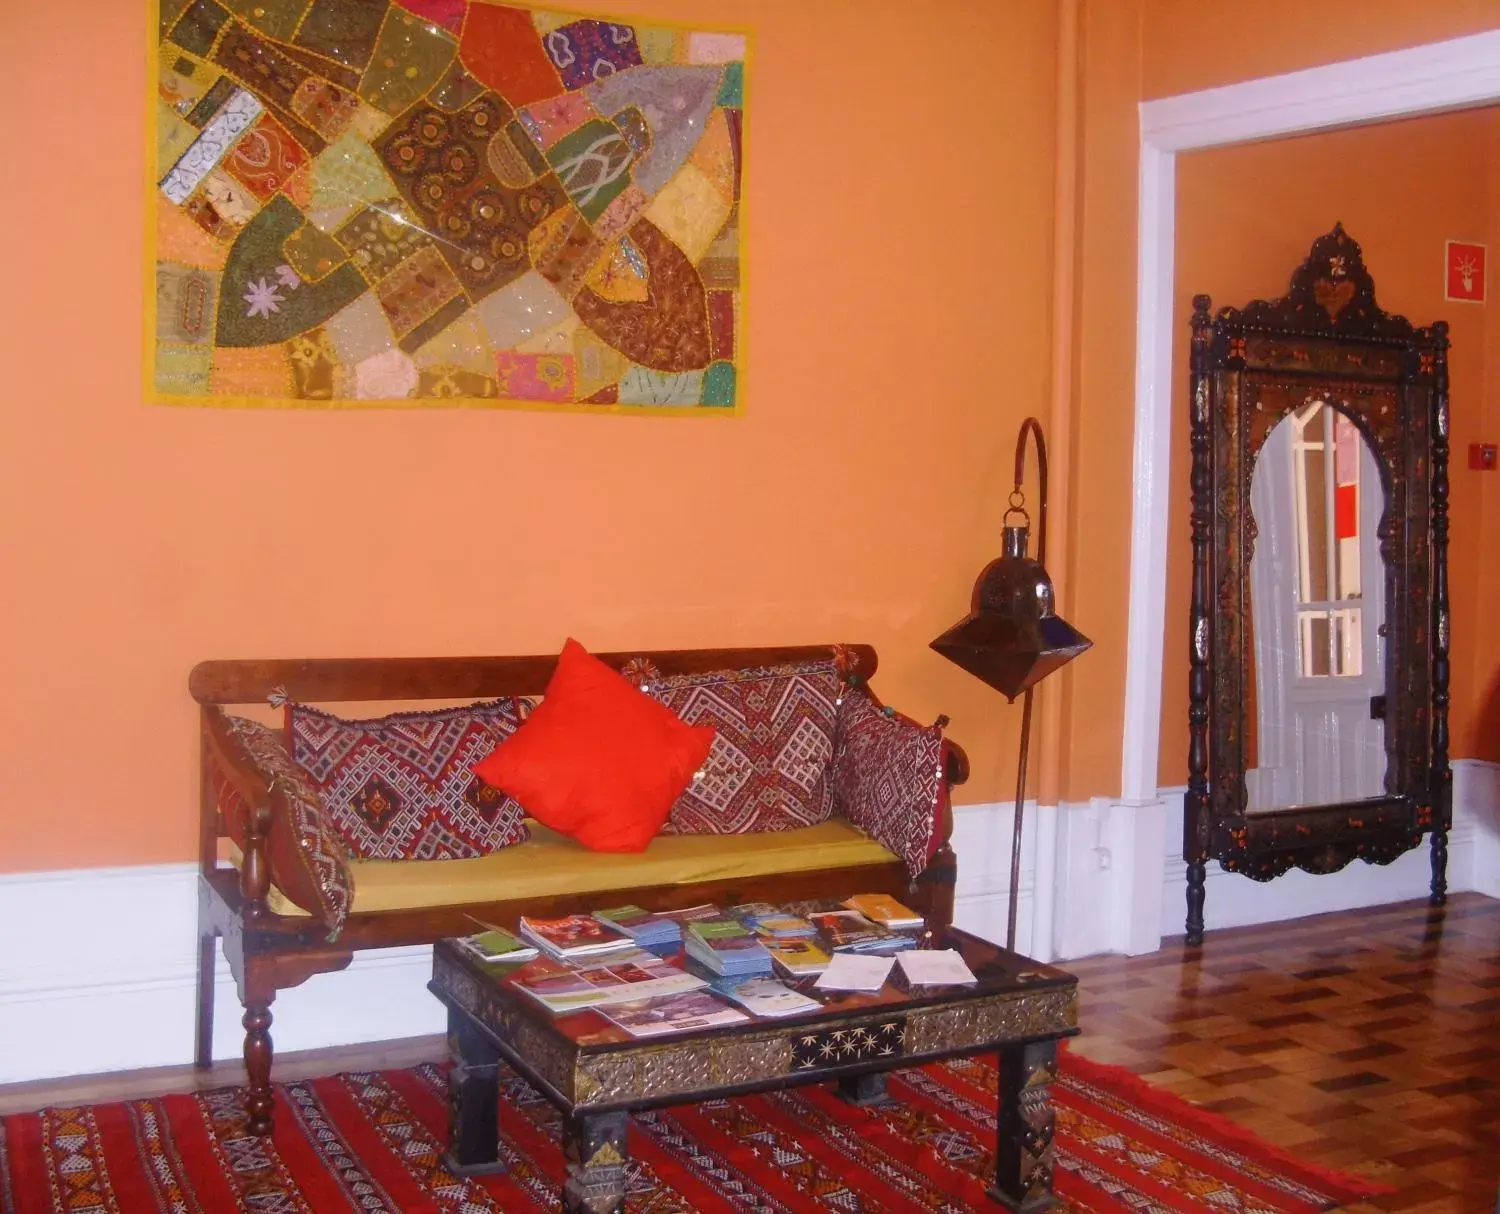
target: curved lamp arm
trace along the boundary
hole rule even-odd
[[[1046,445],[1040,422],[1033,416],[1028,416],[1023,422],[1017,438],[1013,497],[1018,496],[1024,498],[1023,488],[1025,469],[1025,451],[1027,434],[1033,435],[1037,449],[1039,505],[1037,516],[1037,564],[1045,566],[1047,525],[1048,469]]]

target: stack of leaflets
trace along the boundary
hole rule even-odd
[[[524,966],[506,980],[516,989],[534,998],[555,1015],[585,1008],[696,991],[709,985],[705,980],[642,950],[632,950],[584,964],[569,963],[544,956]]]
[[[872,921],[855,909],[814,912],[810,917],[834,952],[889,953],[913,947],[917,941],[909,935],[900,934]]]
[[[888,928],[897,929],[924,926],[924,918],[889,895],[883,894],[859,894],[844,901],[845,907],[858,911],[871,920]]]
[[[792,914],[781,908],[768,903],[747,903],[731,908],[730,915],[759,935],[772,941],[816,938],[816,928],[806,919]]]
[[[468,936],[456,938],[460,948],[484,962],[519,962],[533,959],[539,955],[539,949],[522,942],[512,933],[502,928],[486,925],[487,930]]]
[[[799,992],[772,978],[756,977],[745,979],[725,977],[713,983],[712,988],[715,992],[744,1007],[758,1017],[776,1018],[820,1010],[822,1006],[820,1002]]]
[[[723,911],[715,904],[698,904],[691,907],[671,910],[662,912],[664,916],[679,924],[684,929],[693,922],[719,920],[725,917]]]
[[[534,919],[522,916],[519,922],[520,935],[539,946],[547,955],[560,959],[585,957],[636,947],[628,935],[588,915],[571,915],[552,919]]]
[[[709,920],[696,920],[690,923],[685,934],[686,950],[689,956],[717,975],[740,977],[770,974],[772,969],[771,956],[755,935],[734,919],[720,918]]]
[[[602,1014],[635,1036],[646,1037],[697,1030],[747,1021],[748,1017],[745,1013],[722,1003],[704,990],[644,1001],[614,1004],[602,1009]]]
[[[665,945],[679,945],[682,937],[681,926],[676,920],[667,915],[647,911],[633,904],[594,912],[593,917],[606,925],[630,937],[637,946],[648,949]]]
[[[766,947],[775,965],[791,976],[798,977],[821,973],[830,963],[830,955],[815,939],[784,939],[768,941]]]

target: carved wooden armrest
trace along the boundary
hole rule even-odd
[[[210,766],[206,778],[215,800],[213,805],[225,827],[224,833],[233,833],[229,824],[237,817],[242,839],[235,839],[242,852],[240,887],[246,918],[255,919],[268,913],[267,897],[270,885],[269,839],[272,821],[272,797],[276,795],[274,776],[262,768],[231,729],[225,713],[217,707],[204,708],[205,763]],[[203,812],[211,812],[206,804]]]

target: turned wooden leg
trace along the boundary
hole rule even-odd
[[[1436,827],[1431,833],[1430,849],[1431,863],[1430,905],[1437,907],[1445,906],[1447,900],[1447,876],[1448,848],[1447,831]]]
[[[1000,1055],[1000,1093],[995,1183],[989,1190],[990,1196],[1011,1210],[1026,1214],[1046,1210],[1054,1204],[1053,1185],[1054,1157],[1054,1114],[1050,1100],[1049,1086],[1057,1077],[1057,1045],[1054,1040],[1002,1048]]]
[[[507,1166],[499,1160],[498,1089],[500,1056],[498,1050],[462,1013],[450,1008],[448,1012],[448,1042],[452,1063],[448,1074],[449,1106],[449,1145],[444,1162],[455,1175],[466,1176],[505,1171]]]
[[[850,1103],[860,1107],[876,1106],[890,1103],[891,1099],[887,1091],[888,1072],[883,1071],[855,1076],[839,1078],[838,1087],[840,1096]]]
[[[1187,866],[1187,914],[1186,925],[1187,943],[1191,946],[1202,945],[1204,938],[1204,906],[1206,891],[1206,862],[1190,862]]]
[[[622,1111],[593,1114],[576,1110],[567,1120],[565,1132],[565,1150],[567,1166],[563,1205],[564,1214],[623,1214],[625,1207],[625,1174],[628,1157],[627,1132],[628,1114]]]
[[[215,990],[214,986],[217,937],[211,933],[199,935],[197,966],[197,997],[194,1064],[199,1069],[209,1068],[212,1061]]]
[[[269,1029],[272,1022],[268,999],[265,1003],[252,1003],[247,1005],[242,1021],[246,1033],[244,1045],[244,1058],[248,1079],[248,1089],[245,1107],[248,1116],[248,1130],[254,1136],[268,1136],[272,1130],[274,1095],[270,1078],[273,1050]]]

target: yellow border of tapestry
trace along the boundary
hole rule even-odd
[[[158,377],[162,370],[158,360],[161,347],[159,336],[158,295],[160,290],[173,291],[173,276],[169,271],[166,286],[159,286],[158,261],[159,197],[163,192],[163,183],[171,172],[175,172],[179,155],[203,138],[187,121],[178,123],[179,131],[170,123],[163,124],[164,108],[170,109],[163,95],[162,51],[163,47],[161,25],[163,8],[174,15],[174,22],[195,3],[212,4],[216,8],[227,9],[231,17],[242,9],[248,12],[249,0],[147,0],[146,6],[148,19],[146,32],[148,76],[145,92],[144,196],[143,289],[145,294],[143,317],[144,322],[141,376],[144,400],[149,403],[185,407],[258,409],[415,409],[420,410],[462,408],[535,411],[577,416],[622,415],[658,417],[737,417],[743,414],[746,399],[748,352],[746,316],[748,311],[749,278],[746,254],[748,222],[747,191],[748,130],[746,113],[754,47],[754,34],[750,28],[716,24],[711,30],[699,25],[612,13],[584,12],[571,8],[510,3],[499,3],[495,0],[467,0],[468,5],[488,5],[571,19],[582,18],[649,29],[671,31],[676,35],[693,33],[737,35],[745,38],[741,72],[739,109],[740,115],[740,134],[738,152],[739,197],[733,201],[731,213],[735,218],[737,230],[737,248],[733,248],[737,263],[733,289],[721,288],[731,294],[733,354],[726,358],[711,358],[708,366],[727,362],[733,373],[733,405],[715,405],[700,403],[666,404],[590,403],[533,399],[515,399],[484,395],[395,396],[380,398],[345,397],[317,399],[296,394],[290,357],[284,362],[286,388],[279,394],[269,391],[274,375],[269,374],[270,368],[248,367],[246,383],[253,385],[242,390],[226,385],[226,391],[197,394],[167,391],[158,387]],[[167,344],[167,348],[193,355],[195,369],[189,373],[203,378],[204,383],[210,373],[217,375],[223,367],[213,361],[212,351],[221,348],[210,341],[202,341],[191,337],[186,340]],[[375,279],[369,277],[361,290],[329,312],[325,320],[338,315],[356,299],[373,296]],[[269,283],[269,291],[292,290],[306,282],[289,265],[277,266],[277,270],[289,276],[285,288]],[[644,260],[631,243],[626,241],[627,251],[640,278],[636,289],[641,289],[647,280]],[[217,172],[231,185],[239,186],[219,166],[224,156],[220,156],[200,174],[206,180]],[[461,324],[469,317],[469,323],[477,326],[481,323],[470,307],[456,311],[451,319]],[[339,367],[346,391],[355,391],[349,362]],[[500,375],[487,375],[482,371],[472,371],[473,381],[504,382],[503,368]],[[284,341],[260,346],[246,344],[246,351],[267,349],[297,340],[302,334],[293,334]],[[183,267],[188,270],[203,270],[205,274],[218,273],[220,268],[189,264],[184,258]],[[618,353],[622,375],[636,365],[625,353]],[[263,276],[257,283],[247,285],[250,292],[268,291],[267,281]],[[205,224],[203,233],[196,235],[196,227],[190,228],[199,240],[212,240],[212,228]],[[227,19],[209,35],[215,44],[222,35],[217,31],[230,23]],[[282,0],[280,7],[296,10],[299,0]],[[446,306],[452,308],[456,302],[467,300],[467,295],[455,294]],[[391,9],[386,9],[378,37],[386,36],[385,24]],[[403,371],[409,383],[412,370],[412,359],[403,359],[408,365]],[[353,273],[357,272],[352,257],[341,265]],[[389,67],[400,61],[388,55],[383,61]],[[311,10],[313,0],[300,0],[302,8]],[[361,100],[360,107],[374,113],[374,107]],[[560,309],[565,309],[563,298],[554,291]],[[267,0],[267,8],[278,8],[277,0]],[[361,362],[361,378],[371,363]],[[257,360],[247,352],[246,362],[253,365]],[[701,219],[698,231],[705,233],[708,229]],[[679,261],[684,256],[674,249],[669,249]],[[279,300],[271,300],[268,305],[273,312]],[[407,220],[402,220],[398,212],[396,218],[412,227],[418,227]],[[223,111],[216,111],[213,122],[219,121]],[[629,348],[628,342],[617,336],[625,350]],[[184,51],[184,59],[200,58]],[[441,329],[434,327],[428,337],[435,336]],[[434,261],[446,268],[442,258],[434,257]],[[307,14],[293,17],[296,22],[304,20]],[[216,291],[223,285],[221,280],[211,288]],[[332,237],[323,236],[322,240],[332,244]],[[225,222],[222,217],[215,215],[214,222]],[[401,348],[392,344],[388,349],[393,351]],[[517,348],[517,353],[525,352],[524,345]],[[323,381],[325,389],[331,383],[331,379]],[[411,75],[416,69],[409,67],[406,74]],[[620,382],[619,378],[612,377],[608,382]],[[185,289],[181,299],[190,298]],[[176,312],[167,312],[170,321]],[[461,287],[455,277],[453,287]],[[333,358],[329,354],[329,361],[323,365],[329,366]],[[434,246],[428,243],[429,256]],[[413,341],[409,334],[403,341]],[[406,331],[398,325],[396,332]],[[323,321],[317,321],[318,332]],[[183,187],[183,194],[192,192]],[[264,15],[257,8],[256,15]],[[188,381],[179,381],[178,387]],[[230,148],[226,143],[225,155]],[[246,178],[254,182],[255,176]],[[640,190],[632,184],[638,195]],[[708,245],[706,239],[700,247]],[[315,332],[311,328],[303,333]],[[177,141],[171,142],[175,133]],[[442,321],[445,327],[450,321]]]

